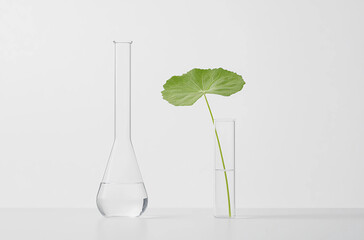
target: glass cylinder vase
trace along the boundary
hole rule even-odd
[[[146,209],[148,202],[147,194],[139,168],[131,139],[131,46],[132,42],[114,42],[114,136],[114,141],[107,165],[97,196],[97,206],[102,215],[109,217],[117,216],[124,217],[133,217],[140,216]]]
[[[222,218],[230,218],[234,217],[236,213],[235,206],[235,120],[231,119],[215,119],[214,123],[215,129],[214,127],[215,149],[214,186],[214,216]]]

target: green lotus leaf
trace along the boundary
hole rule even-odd
[[[163,98],[171,104],[177,106],[189,106],[194,104],[199,98],[205,94],[216,94],[224,96],[229,96],[241,90],[245,83],[242,76],[230,71],[221,68],[211,69],[201,69],[195,68],[180,76],[172,76],[163,86],[164,90],[162,92]]]

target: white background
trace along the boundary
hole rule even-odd
[[[237,187],[237,207],[364,207],[364,110],[363,106],[364,48],[364,3],[358,0],[254,1],[210,0],[160,1],[78,1],[0,0],[0,207],[95,207],[95,199],[113,139],[113,40],[133,40],[133,114],[132,137],[139,163],[148,192],[151,207],[212,207],[213,135],[211,131],[211,120],[204,102],[200,100],[193,107],[175,107],[162,100],[160,91],[166,80],[194,68],[222,67],[240,73],[247,83],[242,92],[227,98],[220,96],[210,96],[210,103],[216,117],[234,117],[237,121],[236,143]]]

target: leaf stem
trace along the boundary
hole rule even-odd
[[[231,217],[231,210],[230,197],[228,181],[225,164],[224,160],[221,146],[217,131],[215,126],[215,133],[218,145],[221,158],[224,171],[225,180],[226,184],[227,193],[228,203],[229,213],[229,217]],[[204,97],[208,107],[213,124],[215,123],[215,121],[209,104],[207,98],[205,94],[203,94]]]

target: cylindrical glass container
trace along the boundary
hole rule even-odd
[[[215,217],[228,218],[234,217],[236,212],[235,207],[235,120],[231,119],[215,119],[214,123],[215,129],[215,146],[214,191],[214,213]]]
[[[102,215],[109,217],[115,216],[132,217],[140,216],[146,209],[148,202],[147,194],[139,168],[131,139],[131,46],[132,42],[114,42],[114,121],[114,141],[107,165],[97,196],[97,206]]]

